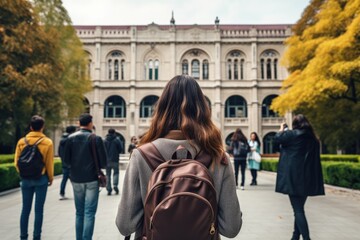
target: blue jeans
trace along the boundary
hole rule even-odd
[[[35,217],[34,224],[33,239],[41,239],[41,235],[43,219],[43,212],[48,186],[48,177],[46,174],[37,179],[38,180],[22,179],[21,181],[22,203],[23,203],[20,220],[20,239],[28,239],[28,230],[29,216],[31,211],[33,198],[35,193]]]
[[[60,195],[64,196],[65,194],[65,189],[67,181],[69,178],[70,173],[70,169],[66,167],[63,167],[62,170],[63,176],[60,188]]]
[[[111,173],[113,169],[113,187],[116,189],[118,189],[119,175],[119,163],[117,162],[111,162],[107,164],[106,172],[107,180],[107,184],[106,188],[108,192],[110,192],[112,191],[111,182]]]
[[[294,225],[294,230],[292,240],[299,240],[301,234],[304,240],[308,240],[310,239],[309,234],[309,230],[307,221],[304,210],[304,206],[307,199],[307,197],[305,196],[289,196],[290,201],[293,209],[295,218]]]
[[[98,181],[91,181],[93,182],[82,183],[78,183],[72,182],[73,187],[75,204],[76,212],[76,240],[91,240],[93,234],[95,222],[95,215],[97,210],[99,193],[99,188]]]

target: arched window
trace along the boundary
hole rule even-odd
[[[260,61],[261,75],[261,79],[265,79],[274,80],[278,79],[278,56],[279,56],[275,51],[271,50],[267,50],[262,54],[261,55]]]
[[[124,77],[125,66],[125,62],[124,55],[119,51],[112,51],[108,57],[107,64],[107,72],[108,80],[124,80],[125,76]]]
[[[154,106],[156,103],[159,97],[152,95],[153,96],[148,96],[143,99],[140,104],[140,118],[147,118],[152,117],[153,112],[154,108]]]
[[[247,104],[244,98],[240,96],[236,95],[228,98],[225,103],[225,118],[243,118],[247,117]]]
[[[150,59],[147,63],[147,65],[145,62],[145,74],[147,71],[147,76],[145,76],[145,79],[152,80],[158,80],[159,78],[159,60],[155,59],[155,60]]]
[[[209,64],[208,60],[204,60],[203,63],[203,72],[202,76],[203,74],[203,79],[205,80],[209,79]]]
[[[155,71],[154,69],[155,74],[154,79],[157,80],[159,79],[159,61],[157,60],[155,60]]]
[[[125,118],[126,116],[126,107],[125,102],[122,97],[118,96],[111,96],[107,98],[104,105],[104,118]]]
[[[200,75],[200,64],[198,60],[193,60],[191,64],[192,64],[192,77],[195,79],[199,79]]]
[[[276,133],[275,132],[271,132],[267,134],[266,134],[263,139],[263,153],[266,154],[270,154],[275,153],[274,144],[274,138]]]
[[[185,52],[185,53],[180,60],[181,64],[181,70],[182,74],[191,76],[195,79],[202,80],[207,80],[209,79],[210,71],[210,66],[209,55],[205,52],[203,50],[197,49],[192,49]]]
[[[123,135],[116,131],[115,133],[116,135],[119,139],[121,143],[122,148],[122,152],[120,153],[124,154],[125,152],[125,145],[126,147],[125,142],[125,137],[124,139]]]
[[[229,135],[225,138],[225,142],[227,146],[230,146],[231,142],[231,139],[234,133],[233,131],[232,133],[228,134]]]
[[[279,114],[270,109],[270,107],[274,98],[275,98],[279,95],[269,95],[263,100],[262,105],[262,117],[264,118],[275,117],[279,117]]]
[[[188,75],[188,69],[189,65],[188,67],[188,62],[186,59],[182,61],[182,74],[184,75]]]
[[[237,50],[232,50],[227,56],[227,79],[230,80],[243,80],[245,75],[244,73],[245,69],[244,66],[245,60],[245,56],[241,51]]]
[[[85,97],[83,100],[84,110],[85,108],[84,112],[86,113],[90,113],[90,105],[89,100]]]

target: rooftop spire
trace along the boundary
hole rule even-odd
[[[175,25],[174,12],[173,10],[172,12],[172,17],[170,21],[171,24],[174,25]]]

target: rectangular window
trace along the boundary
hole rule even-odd
[[[149,70],[149,80],[152,80],[153,78],[153,70],[151,67]]]

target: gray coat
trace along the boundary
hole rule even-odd
[[[146,162],[138,150],[134,148],[125,176],[122,195],[117,214],[116,221],[117,226],[121,234],[126,236],[136,232],[135,238],[141,236],[143,221],[143,210],[147,189],[148,182],[152,173]],[[233,170],[231,164],[225,165],[215,165],[213,176],[215,187],[217,193],[218,207],[218,219],[219,233],[224,236],[231,238],[235,237],[239,233],[242,223],[242,215],[236,192],[235,180]],[[177,140],[164,138],[160,138],[153,142],[161,154],[165,159],[171,159],[171,155],[179,145],[183,145],[195,156],[195,152],[187,140]]]

